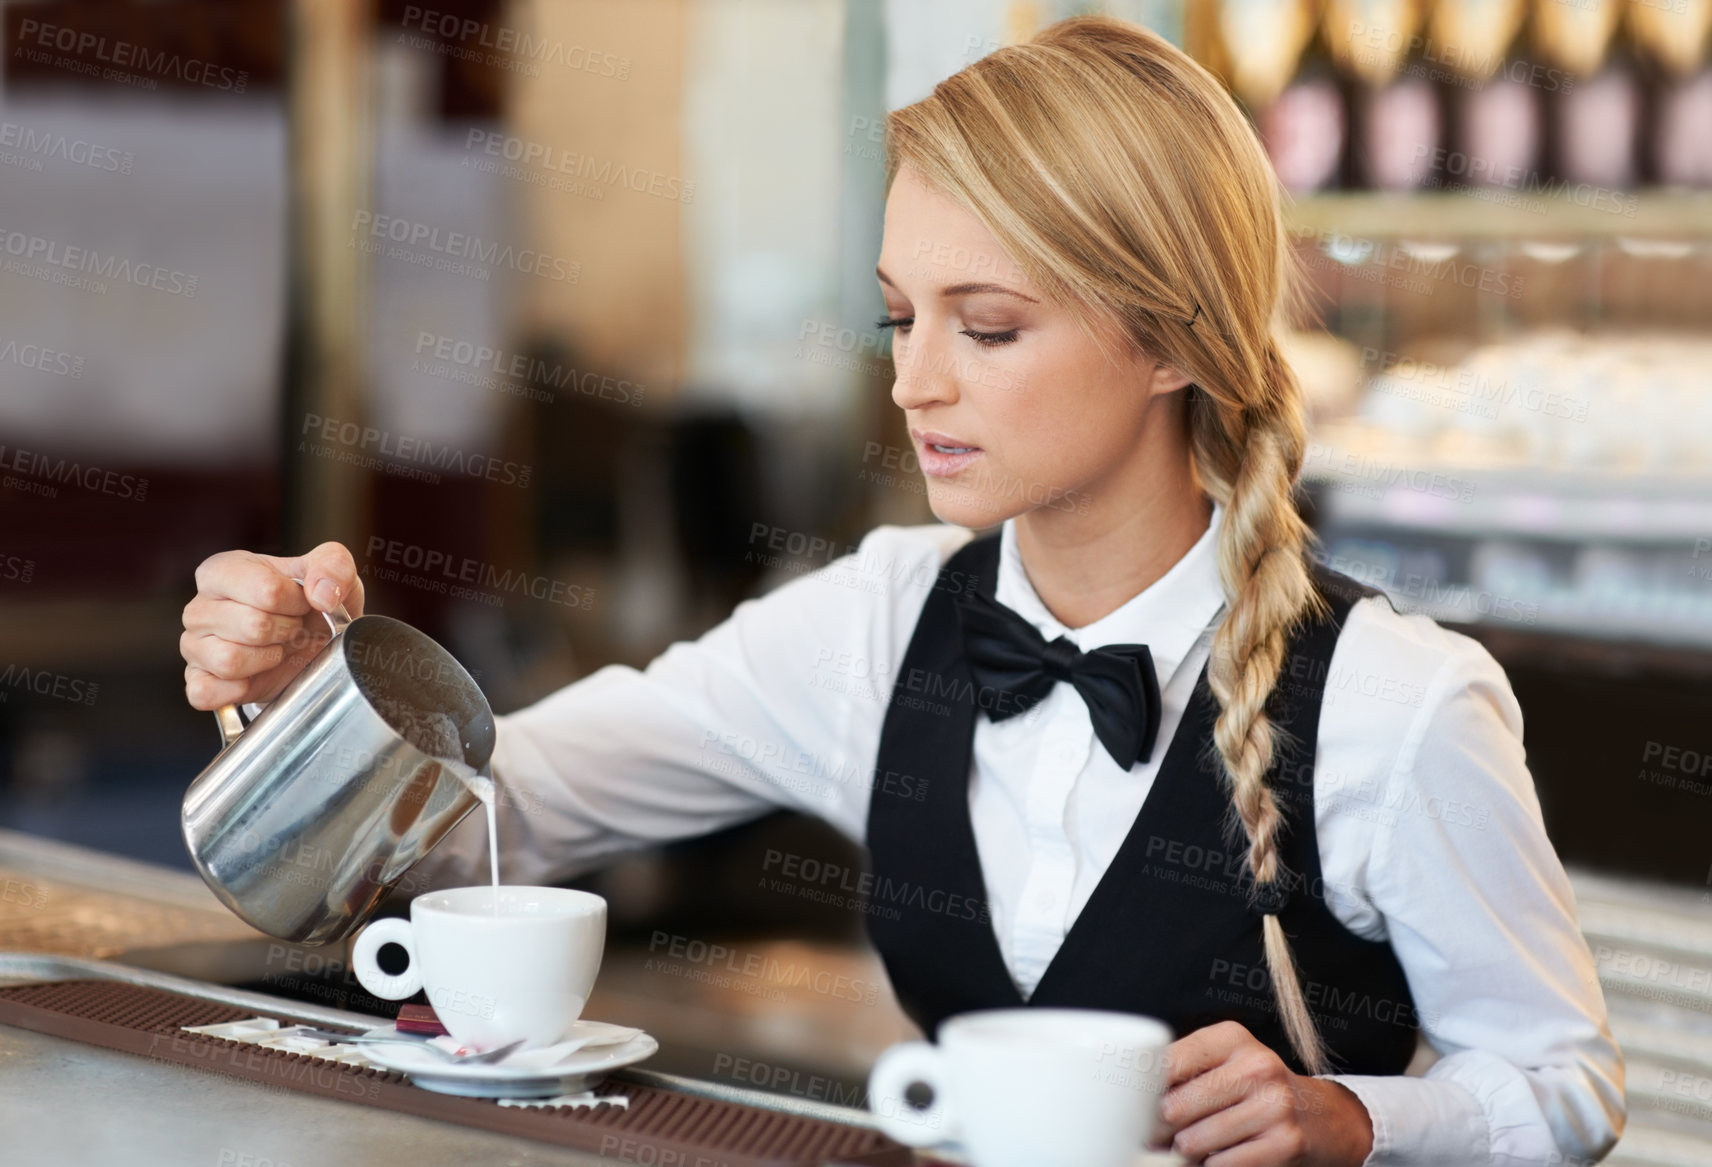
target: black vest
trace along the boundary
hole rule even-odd
[[[1135,1012],[1162,1019],[1182,1035],[1220,1020],[1237,1020],[1299,1073],[1304,1072],[1283,1029],[1263,954],[1261,916],[1250,906],[1244,837],[1230,806],[1211,741],[1217,708],[1204,668],[1135,823],[1026,1004]],[[999,558],[997,535],[971,541],[946,562],[916,624],[883,724],[876,772],[911,776],[916,798],[872,797],[867,827],[872,889],[864,918],[904,1010],[931,1036],[944,1018],[967,1010],[1025,1005],[1005,965],[992,927],[968,803],[971,750],[978,711],[993,698],[975,687],[963,658],[955,601],[966,586],[994,594]],[[1284,745],[1268,777],[1284,819],[1279,851],[1291,895],[1278,915],[1296,959],[1305,994],[1336,1071],[1358,1074],[1400,1074],[1415,1051],[1418,1020],[1404,973],[1388,943],[1369,941],[1350,932],[1326,905],[1313,814],[1313,774],[1321,700],[1336,639],[1355,600],[1377,593],[1325,568],[1313,573],[1331,616],[1310,622],[1295,636],[1269,706]]]

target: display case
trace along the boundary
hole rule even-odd
[[[1657,5],[1619,0],[1432,0],[1386,3],[1206,0],[1186,8],[1186,42],[1249,109],[1289,196],[1287,225],[1304,287],[1287,353],[1311,400],[1310,442],[1303,468],[1304,501],[1331,565],[1384,590],[1399,610],[1423,613],[1482,642],[1504,666],[1522,710],[1528,756],[1550,832],[1566,862],[1707,888],[1712,852],[1700,828],[1712,806],[1712,736],[1704,715],[1712,700],[1712,62],[1712,0]]]

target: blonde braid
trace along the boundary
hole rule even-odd
[[[1308,572],[1306,551],[1312,536],[1293,503],[1292,491],[1305,443],[1297,382],[1270,341],[1262,359],[1267,392],[1236,445],[1242,452],[1231,481],[1213,483],[1226,507],[1218,545],[1220,572],[1228,599],[1227,612],[1216,631],[1208,669],[1209,684],[1220,706],[1213,739],[1222,760],[1235,814],[1248,840],[1248,864],[1257,888],[1285,877],[1278,857],[1278,835],[1283,824],[1276,797],[1265,781],[1278,747],[1278,730],[1265,709],[1282,667],[1290,636],[1306,614],[1324,606]],[[1294,1049],[1310,1073],[1324,1073],[1328,1067],[1326,1052],[1307,1007],[1289,944],[1276,914],[1263,916],[1264,950],[1283,1025]]]

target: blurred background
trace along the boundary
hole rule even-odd
[[[514,710],[612,661],[640,664],[778,583],[823,565],[877,523],[931,522],[919,481],[885,461],[908,443],[899,426],[874,274],[883,211],[883,117],[965,65],[1061,16],[1097,10],[1153,27],[1217,72],[1254,118],[1291,199],[1288,222],[1312,292],[1290,344],[1315,417],[1302,499],[1335,566],[1483,641],[1506,667],[1527,718],[1527,750],[1553,840],[1570,867],[1629,1063],[1634,1128],[1613,1162],[1712,1163],[1712,1157],[1712,392],[1712,0],[428,0],[74,0],[0,6],[0,828],[186,870],[178,800],[219,743],[211,719],[184,704],[177,632],[200,560],[227,548],[296,553],[329,538],[348,544],[363,572],[370,606],[428,630],[472,670],[498,711]],[[862,940],[860,912],[821,902],[819,875],[769,889],[779,855],[856,870],[861,856],[817,822],[784,816],[624,862],[587,882],[611,899],[615,942],[602,976],[603,1010],[661,1034],[668,1069],[852,1103],[874,1053],[909,1032]],[[125,955],[125,913],[46,913],[6,885],[0,944]],[[234,973],[233,978],[365,1007],[336,959]],[[719,943],[813,975],[716,979],[659,951]],[[57,877],[74,884],[78,852],[57,849]]]

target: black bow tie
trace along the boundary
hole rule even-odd
[[[1043,700],[1059,680],[1071,682],[1087,704],[1095,734],[1119,766],[1128,771],[1138,760],[1149,761],[1160,718],[1160,695],[1150,653],[1147,645],[1109,645],[1084,653],[1066,636],[1049,642],[1019,614],[978,592],[970,591],[958,605],[966,659],[976,683],[1011,696],[1014,700],[982,702],[993,721],[1005,720]]]

